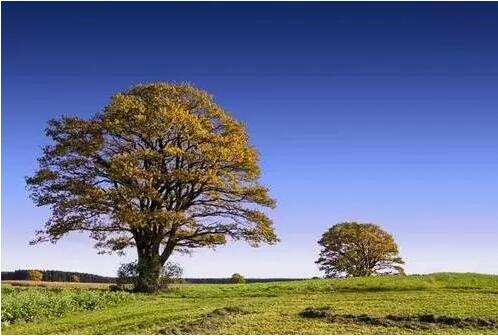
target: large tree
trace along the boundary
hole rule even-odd
[[[126,92],[116,94],[102,112],[88,120],[76,117],[65,117],[49,121],[46,133],[52,140],[39,159],[39,168],[33,176],[26,179],[33,201],[39,206],[51,206],[52,213],[43,230],[37,231],[37,237],[32,243],[47,241],[55,242],[71,231],[88,231],[101,252],[120,252],[133,245],[138,252],[139,291],[155,291],[158,287],[158,279],[161,268],[174,252],[189,252],[192,248],[213,247],[226,243],[228,238],[245,240],[255,247],[264,242],[271,244],[278,241],[271,219],[263,212],[261,207],[275,207],[275,201],[268,195],[268,189],[259,183],[258,152],[250,145],[243,125],[218,105],[208,93],[186,84],[155,83],[146,85],[139,85]]]
[[[373,224],[366,224],[354,222],[346,222],[336,224],[324,233],[319,243],[322,247],[318,260],[316,262],[321,270],[325,272],[327,277],[358,276],[368,276],[376,274],[389,273],[397,273],[401,274],[404,272],[402,266],[404,262],[399,256],[398,247],[391,234],[383,230],[380,226]]]

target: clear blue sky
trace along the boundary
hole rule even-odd
[[[41,145],[47,142],[42,132],[48,119],[65,114],[88,117],[103,108],[112,94],[136,84],[153,81],[189,81],[211,92],[219,103],[246,123],[252,142],[260,151],[264,183],[269,185],[279,206],[271,213],[282,242],[276,246],[254,249],[237,242],[216,250],[199,250],[190,257],[179,257],[187,276],[217,277],[239,272],[251,277],[299,277],[319,274],[314,262],[318,251],[316,242],[324,231],[336,222],[354,220],[378,223],[394,234],[410,272],[463,271],[498,273],[498,3],[386,3],[382,4],[350,3],[230,3],[141,3],[112,4],[92,3],[3,3],[2,8],[2,271],[23,268],[61,269],[113,275],[120,262],[135,258],[133,252],[124,258],[97,255],[86,235],[75,234],[55,245],[27,246],[36,229],[42,226],[50,211],[34,207],[25,189],[24,177],[33,173]]]

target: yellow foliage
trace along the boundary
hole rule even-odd
[[[28,276],[28,280],[33,281],[41,281],[43,278],[43,272],[42,272],[38,270],[28,270],[27,272]]]
[[[269,196],[268,189],[259,183],[260,170],[258,153],[249,143],[249,137],[243,125],[217,104],[209,93],[187,84],[154,83],[136,86],[128,91],[115,94],[103,111],[89,120],[73,117],[49,121],[47,132],[54,142],[45,148],[43,156],[39,159],[40,168],[34,176],[27,179],[33,198],[38,205],[50,205],[53,212],[44,230],[40,231],[38,240],[57,240],[70,231],[89,231],[99,247],[117,251],[135,245],[139,249],[154,249],[164,261],[174,250],[185,251],[191,248],[224,244],[228,238],[246,240],[251,244],[274,243],[278,240],[271,220],[260,207],[274,208],[276,202]]]

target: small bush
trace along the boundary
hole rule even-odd
[[[182,283],[182,280],[183,270],[179,264],[172,262],[167,262],[163,267],[161,271],[160,278],[160,284],[161,288],[163,288],[167,289],[170,284],[181,283]]]
[[[179,264],[172,262],[167,262],[162,268],[160,273],[159,280],[160,288],[167,289],[170,284],[179,283],[185,282],[182,278],[183,270]],[[135,261],[123,264],[119,267],[117,275],[118,275],[117,284],[122,287],[128,284],[137,285],[138,281],[139,272],[138,271],[138,263]]]
[[[70,282],[80,282],[80,277],[76,275],[74,275],[74,274],[70,276]]]
[[[120,291],[124,291],[125,290],[125,286],[123,285],[113,284],[109,286],[109,290],[112,292]]]
[[[238,273],[236,273],[231,276],[231,283],[238,284],[244,284],[246,281],[244,277],[240,274]]]
[[[117,285],[123,286],[123,285],[132,283],[130,284],[136,285],[137,277],[138,279],[137,263],[138,262],[134,261],[133,262],[121,264],[117,272]]]
[[[27,271],[28,275],[28,280],[35,281],[41,281],[43,277],[43,272],[42,272],[38,270],[29,270]]]

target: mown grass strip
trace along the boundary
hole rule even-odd
[[[159,330],[158,334],[206,334],[207,331],[212,331],[219,327],[227,318],[237,315],[248,314],[249,312],[244,309],[237,306],[227,306],[229,307],[218,308],[207,314],[206,314],[199,318],[192,321],[185,322],[179,325],[170,328],[166,328]]]
[[[365,314],[356,315],[352,314],[334,314],[330,307],[308,307],[298,314],[305,318],[322,318],[334,323],[353,323],[387,327],[396,327],[414,330],[421,330],[447,328],[470,329],[493,329],[498,328],[498,320],[489,318],[484,318],[468,317],[464,318],[447,316],[439,316],[432,314],[408,315],[387,315],[383,317],[376,317]]]

